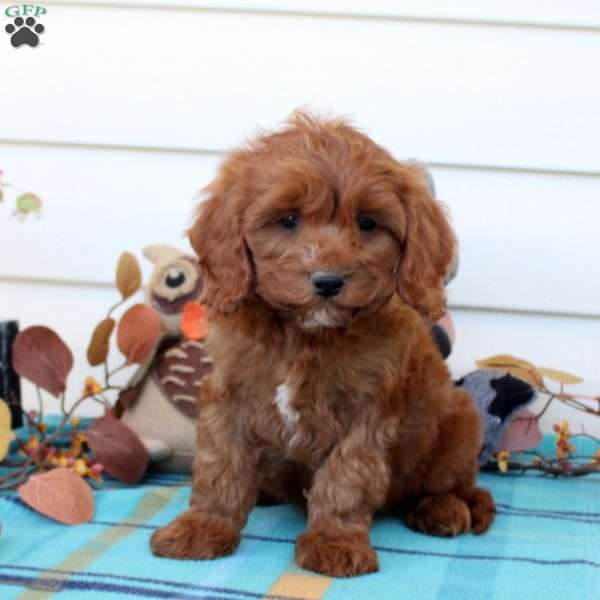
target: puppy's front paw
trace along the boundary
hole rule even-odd
[[[378,571],[378,560],[375,552],[369,543],[367,535],[352,533],[354,534],[331,535],[323,532],[306,532],[299,537],[296,544],[296,561],[302,568],[335,577],[349,577]]]
[[[213,518],[190,510],[178,517],[167,526],[157,529],[151,537],[150,545],[153,553],[158,556],[180,559],[211,559],[231,554],[239,546],[240,534],[234,527],[224,520],[217,517]]]

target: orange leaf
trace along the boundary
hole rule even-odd
[[[181,330],[184,336],[191,340],[201,340],[206,336],[207,328],[207,309],[202,305],[195,302],[191,302],[184,305],[183,315],[181,323]]]
[[[7,454],[10,447],[10,444],[15,437],[14,433],[11,429],[11,422],[12,418],[9,406],[0,397],[0,462],[3,461]]]
[[[550,379],[566,385],[569,384],[578,384],[583,382],[582,378],[576,375],[566,372],[554,369],[540,367],[539,370],[542,375]]]
[[[543,380],[537,371],[538,370],[532,371],[533,370],[517,367],[508,367],[504,369],[498,367],[499,370],[502,370],[515,377],[523,380],[529,383],[535,388],[540,389],[544,389],[544,384]]]
[[[57,521],[68,524],[80,524],[90,521],[94,514],[94,497],[88,484],[70,470],[66,468],[57,468],[45,473],[31,476],[28,481],[19,487],[18,492],[23,502],[35,510]]]
[[[487,366],[492,367],[496,365],[507,366],[512,366],[526,368],[531,368],[535,369],[535,365],[528,361],[511,355],[496,355],[491,357],[477,361],[478,366],[484,368]]]
[[[13,348],[13,365],[18,374],[57,397],[65,390],[67,377],[73,366],[73,355],[61,338],[52,330],[43,326],[33,326],[24,330],[17,336]]]
[[[161,334],[161,323],[159,314],[153,309],[143,304],[136,304],[126,311],[119,322],[117,333],[117,345],[119,349],[127,358],[127,364],[143,363],[153,349]]]
[[[524,359],[517,358],[510,355],[497,355],[483,360],[476,361],[477,366],[482,369],[493,369],[503,371],[528,382],[536,388],[544,389],[544,381],[542,375],[535,365]]]
[[[94,330],[87,351],[87,357],[88,361],[91,366],[97,366],[105,362],[107,356],[109,351],[109,340],[115,325],[115,321],[110,318],[100,321]]]
[[[116,285],[124,300],[131,296],[140,288],[141,282],[141,271],[137,260],[130,252],[124,252],[120,257],[117,267],[116,274]]]

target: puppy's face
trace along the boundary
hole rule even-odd
[[[256,294],[275,309],[292,318],[303,328],[331,327],[344,326],[359,313],[373,310],[394,293],[406,223],[390,177],[360,156],[335,157],[328,153],[307,152],[306,148],[289,148],[290,155],[277,157],[267,173],[257,174],[261,191],[247,208],[243,224],[244,236],[254,269]]]
[[[232,154],[224,164],[218,177],[208,189],[209,197],[190,233],[192,243],[199,256],[206,278],[206,301],[216,311],[228,311],[248,295],[254,294],[276,311],[305,329],[345,326],[358,315],[375,311],[397,291],[424,314],[433,318],[443,309],[443,278],[452,254],[453,236],[439,208],[428,193],[425,180],[415,168],[403,166],[365,136],[340,121],[317,121],[301,115],[295,118],[286,130],[259,139],[250,147]]]

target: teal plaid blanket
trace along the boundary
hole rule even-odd
[[[533,475],[481,474],[480,484],[492,490],[498,507],[498,516],[490,531],[482,536],[464,535],[454,539],[440,539],[411,532],[396,517],[377,518],[370,537],[380,556],[380,573],[351,579],[332,579],[300,570],[293,563],[294,538],[302,531],[306,520],[300,509],[287,505],[255,508],[248,522],[239,548],[233,556],[209,562],[181,562],[152,557],[148,543],[152,530],[168,522],[187,507],[190,492],[187,478],[150,474],[142,485],[96,491],[97,508],[93,522],[78,526],[61,525],[37,514],[24,506],[15,494],[0,495],[0,599],[46,599],[56,594],[61,598],[148,598],[212,600],[312,600],[489,599],[600,599],[600,475],[577,479],[551,479]]]

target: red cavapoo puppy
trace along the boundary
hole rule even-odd
[[[240,542],[240,532],[260,492],[284,500],[307,502],[308,528],[297,540],[295,554],[299,566],[332,576],[353,576],[378,570],[378,558],[369,541],[369,528],[377,510],[401,511],[409,527],[425,533],[444,536],[488,530],[496,508],[488,491],[475,487],[482,433],[479,416],[467,392],[455,388],[428,328],[445,310],[443,280],[453,255],[455,238],[439,205],[432,199],[419,168],[397,162],[389,153],[342,120],[324,120],[297,113],[283,130],[263,136],[228,156],[210,187],[189,235],[205,276],[204,298],[211,318],[207,342],[216,370],[202,388],[191,509],[152,535],[151,546],[156,555],[185,559],[211,559],[232,553]]]

